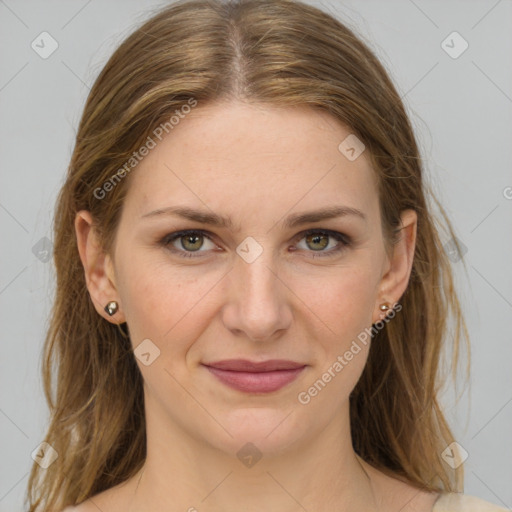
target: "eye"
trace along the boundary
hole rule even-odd
[[[327,230],[320,230],[311,230],[301,233],[299,240],[305,240],[306,250],[308,252],[313,252],[312,257],[329,257],[339,253],[351,245],[351,238],[344,234],[335,231]],[[323,250],[330,245],[329,239],[334,239],[337,243],[332,244],[329,250]],[[308,248],[313,248],[313,251],[308,251]]]
[[[305,240],[306,248],[301,250],[311,253],[313,258],[320,257],[328,257],[339,253],[343,250],[351,245],[351,238],[344,234],[335,231],[315,229],[303,232],[299,234],[296,240],[300,241]],[[209,247],[213,250],[216,246],[206,232],[199,230],[185,230],[166,235],[159,243],[172,252],[182,257],[201,257],[200,253],[205,252],[201,250],[204,246],[205,239],[214,247]],[[337,241],[337,243],[331,244],[329,239]],[[323,250],[330,246],[329,250]]]
[[[203,246],[205,238],[213,244],[208,236],[202,230],[188,230],[169,234],[161,242],[161,244],[168,248],[171,252],[176,253],[183,257],[199,257],[194,253],[206,251],[199,251]],[[178,243],[174,245],[176,241]],[[176,247],[178,244],[179,248]]]

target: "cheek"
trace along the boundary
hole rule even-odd
[[[198,313],[204,310],[208,295],[218,280],[218,276],[189,271],[184,268],[160,260],[156,263],[148,258],[134,258],[124,262],[121,274],[123,278],[119,288],[123,306],[132,337],[132,342],[135,347],[143,340],[149,338],[162,350],[162,355],[166,355],[169,350],[173,353],[186,350],[186,346],[203,327],[201,321],[207,321],[206,315]]]
[[[371,325],[376,296],[376,277],[369,267],[352,265],[354,266],[341,268],[337,271],[331,271],[328,275],[312,280],[296,284],[302,287],[301,297],[306,297],[305,304],[330,328],[329,332],[334,336],[337,336],[337,345],[358,334],[362,330]]]
[[[316,281],[324,285],[316,288],[310,287],[310,298],[306,303],[326,328],[322,327],[316,334],[315,344],[316,364],[298,399],[301,404],[316,404],[310,409],[315,414],[324,414],[328,416],[338,410],[347,399],[359,380],[366,364],[371,343],[370,331],[372,320],[372,314],[375,302],[375,276],[361,266],[341,269],[334,278]]]

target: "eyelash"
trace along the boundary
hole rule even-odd
[[[351,238],[344,234],[331,230],[313,229],[302,232],[297,235],[299,241],[300,241],[310,235],[321,234],[334,238],[336,241],[340,242],[337,247],[328,251],[306,251],[313,253],[313,258],[322,257],[330,257],[338,254],[342,251],[351,246],[352,242]],[[185,230],[168,234],[164,238],[160,240],[160,244],[173,253],[184,258],[188,258],[203,257],[196,253],[207,252],[205,251],[187,251],[174,248],[171,244],[178,239],[190,235],[198,234],[204,236],[213,242],[212,238],[208,236],[208,232],[201,230]]]

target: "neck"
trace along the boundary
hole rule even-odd
[[[265,454],[254,463],[260,451],[246,446],[246,452],[237,456],[238,449],[227,451],[194,436],[157,414],[147,414],[147,457],[143,467],[127,487],[131,496],[127,498],[129,511],[158,511],[181,510],[191,512],[223,512],[243,509],[248,512],[265,510],[270,512],[333,511],[345,512],[356,510],[377,511],[379,502],[371,478],[352,447],[347,402],[345,410],[341,411],[322,431],[311,433],[310,437],[288,447],[268,451],[265,439],[257,443]],[[236,447],[243,447],[246,443],[240,440],[234,443]]]

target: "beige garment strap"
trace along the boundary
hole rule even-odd
[[[459,493],[443,493],[435,503],[432,512],[512,512],[512,509],[508,509],[483,500],[474,496],[466,495]]]

